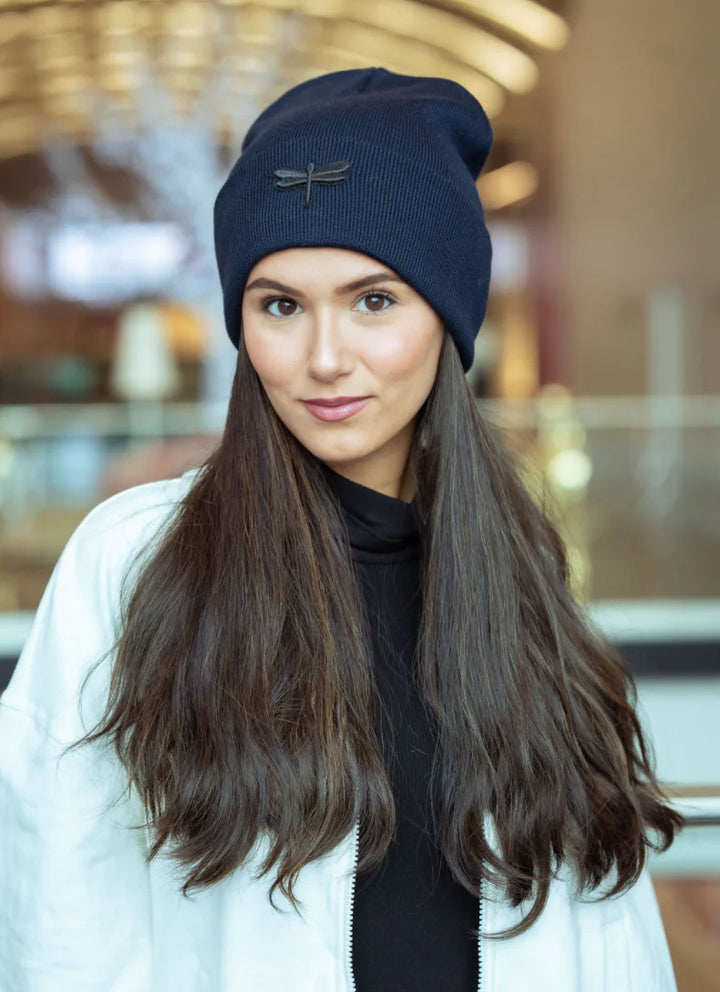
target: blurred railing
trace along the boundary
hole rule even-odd
[[[673,806],[686,817],[688,826],[720,826],[720,785],[702,788],[694,787],[668,787],[668,793]]]
[[[481,400],[480,405],[501,430],[516,458],[526,483],[558,526],[567,546],[572,584],[579,598],[592,602],[661,600],[713,602],[720,599],[720,396],[610,397],[573,397],[560,387],[547,387],[535,401]],[[226,403],[145,403],[136,404],[21,406],[0,408],[0,612],[35,608],[39,588],[70,533],[84,514],[105,496],[137,482],[176,475],[202,460],[218,440],[226,414]]]

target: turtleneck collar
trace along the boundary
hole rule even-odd
[[[409,503],[357,483],[339,474],[324,463],[320,462],[327,479],[338,498],[348,530],[353,556],[356,560],[368,561],[391,555],[394,561],[416,556],[419,551],[419,532],[416,499]]]

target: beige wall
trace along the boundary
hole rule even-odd
[[[720,23],[720,2],[705,0],[579,0],[571,16],[571,39],[565,51],[539,59],[549,98],[549,148],[544,150],[552,162],[551,202],[546,205],[556,254],[552,264],[561,309],[562,367],[566,383],[579,394],[636,394],[645,392],[647,297],[654,286],[669,282],[681,284],[686,304],[684,392],[694,393],[720,392]]]

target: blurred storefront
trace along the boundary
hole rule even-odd
[[[455,78],[478,96],[492,119],[496,144],[478,184],[494,242],[492,293],[468,381],[508,438],[529,486],[554,516],[568,544],[575,590],[619,645],[635,674],[666,782],[710,802],[704,826],[692,827],[654,869],[682,992],[720,990],[720,818],[720,737],[711,711],[720,704],[720,280],[720,139],[712,95],[720,84],[720,65],[712,49],[720,31],[720,7],[695,0],[680,5],[667,0],[502,0],[353,0],[327,5],[320,0],[27,2],[0,2],[0,689],[6,682],[54,563],[74,527],[99,500],[131,485],[180,473],[205,459],[222,425],[235,356],[224,330],[212,242],[212,200],[252,118],[286,88],[317,73],[364,65]]]

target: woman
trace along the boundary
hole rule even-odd
[[[198,472],[130,489],[97,506],[72,536],[51,579],[0,712],[0,779],[4,797],[0,987],[16,992],[302,990],[512,990],[516,992],[670,992],[676,985],[645,859],[648,844],[665,850],[683,819],[664,803],[634,709],[634,686],[621,661],[569,595],[562,540],[526,492],[495,432],[480,414],[464,378],[487,301],[491,248],[474,182],[491,148],[491,128],[478,102],[456,83],[368,68],[320,76],[289,91],[258,117],[215,204],[216,243],[228,332],[239,353],[223,441]]]

